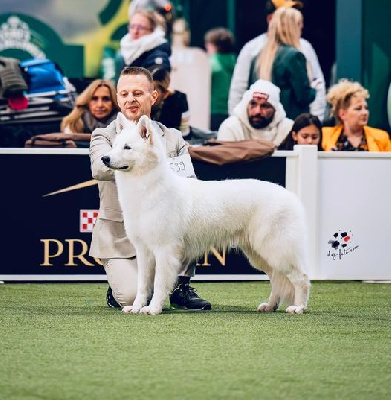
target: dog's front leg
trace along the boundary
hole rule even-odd
[[[139,313],[142,308],[146,305],[152,291],[153,281],[155,265],[154,258],[152,254],[145,246],[141,245],[135,245],[137,261],[138,277],[136,298],[135,299],[132,306],[124,307],[122,312],[129,313]]]
[[[180,267],[181,264],[179,259],[176,255],[175,246],[168,246],[155,252],[156,267],[154,285],[153,296],[149,305],[150,306],[143,307],[140,312],[146,314],[155,315],[161,313],[166,300],[169,294],[172,290],[175,284]]]

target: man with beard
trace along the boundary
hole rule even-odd
[[[280,89],[271,82],[259,79],[255,82],[245,93],[242,99],[234,109],[233,114],[221,124],[217,136],[217,140],[236,141],[254,139],[261,139],[271,141],[274,145],[279,146],[288,135],[293,124],[292,120],[286,118],[286,113],[280,101]]]

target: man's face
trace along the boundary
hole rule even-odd
[[[152,105],[156,102],[157,97],[157,93],[153,88],[153,84],[149,82],[146,76],[142,75],[121,75],[118,81],[117,88],[117,101],[122,113],[130,120],[137,122],[142,115],[146,115],[150,117]]]
[[[274,117],[275,113],[275,109],[266,99],[262,98],[253,97],[250,101],[247,108],[247,112],[249,120],[251,126],[256,129],[261,129],[267,127],[272,121]]]
[[[151,23],[150,22],[148,18],[144,16],[139,14],[135,14],[130,21],[128,28],[129,35],[132,40],[135,40],[141,37],[149,34],[152,33]]]

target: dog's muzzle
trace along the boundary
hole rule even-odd
[[[101,159],[105,166],[106,166],[111,169],[120,170],[125,170],[129,168],[127,167],[129,166],[125,165],[118,167],[111,165],[110,158],[109,156],[102,156]]]
[[[102,156],[101,159],[104,164],[108,167],[110,167],[110,157],[108,156]]]

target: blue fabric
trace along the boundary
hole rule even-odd
[[[48,92],[66,90],[63,73],[59,69],[54,62],[47,59],[40,59],[34,58],[23,61],[20,63],[21,67],[27,74],[28,89],[28,93],[32,94]]]

